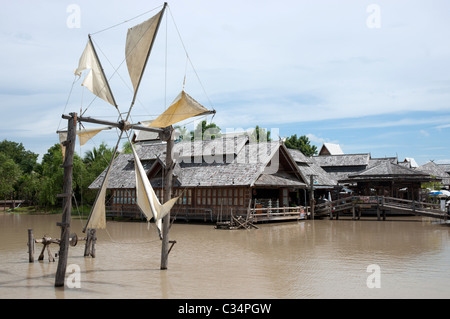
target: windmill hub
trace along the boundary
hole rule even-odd
[[[130,122],[128,121],[121,120],[119,123],[119,129],[123,131],[127,131],[132,127]]]

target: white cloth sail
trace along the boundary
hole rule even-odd
[[[108,168],[106,175],[99,193],[98,194],[95,202],[92,208],[89,220],[85,228],[98,229],[106,229],[106,221],[105,200],[108,182],[109,176],[112,169]],[[112,167],[112,162],[111,165]]]
[[[126,60],[128,71],[135,91],[135,93],[139,85],[148,57],[163,11],[162,9],[158,14],[140,24],[128,29],[125,52],[126,56]]]
[[[101,66],[94,51],[94,49],[91,41],[89,40],[81,57],[80,58],[78,68],[74,71],[75,75],[80,76],[82,72],[86,69],[90,69],[83,82],[82,85],[89,89],[93,94],[104,100],[114,106],[116,106],[113,97],[106,79],[101,68]]]
[[[80,145],[82,146],[88,141],[100,132],[104,130],[110,129],[113,127],[100,127],[98,128],[92,128],[79,130],[78,129],[77,134],[79,138]]]
[[[155,127],[164,128],[174,124],[188,118],[200,115],[206,113],[211,112],[195,100],[190,96],[183,90],[172,103],[170,107],[157,118],[148,126]]]
[[[136,187],[136,201],[141,210],[146,217],[148,221],[153,217],[159,233],[159,234],[162,239],[162,234],[161,230],[162,226],[162,221],[163,217],[167,215],[170,211],[170,210],[178,199],[178,197],[171,199],[163,204],[160,203],[151,185],[146,173],[138,156],[133,146],[132,147],[135,163]]]

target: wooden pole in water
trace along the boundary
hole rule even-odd
[[[311,217],[314,221],[315,209],[314,190],[314,186],[313,188],[314,182],[314,176],[316,175],[310,175],[310,205]]]
[[[166,174],[164,177],[164,204],[172,198],[173,167],[173,160],[172,156],[174,144],[173,133],[174,131],[172,127],[169,127],[168,134],[164,139],[165,139],[167,143],[166,150]],[[168,267],[169,241],[170,217],[170,211],[163,219],[162,234],[163,238],[162,239],[161,260],[161,264],[160,269],[165,271]]]
[[[29,258],[29,262],[32,263],[34,262],[34,247],[35,249],[34,240],[33,230],[32,229],[28,229],[28,246]]]
[[[67,139],[64,143],[65,147],[66,147],[65,158],[63,165],[64,169],[64,175],[63,194],[58,196],[63,197],[63,209],[62,222],[56,224],[61,227],[61,233],[58,265],[55,280],[55,287],[60,287],[64,286],[65,276],[67,266],[67,262],[69,246],[70,226],[72,202],[72,183],[73,163],[76,135],[77,113],[70,113],[70,117],[68,121],[68,130]]]

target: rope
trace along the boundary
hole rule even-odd
[[[163,6],[159,6],[155,8],[154,8],[139,15],[132,18],[116,24],[101,30],[91,34],[92,35],[104,32],[121,25],[127,23],[140,17],[158,9],[162,7]]]
[[[182,38],[181,35],[181,34],[177,26],[174,18],[171,11],[170,7],[167,8],[170,10],[168,10],[172,18],[174,25],[179,37],[181,43],[186,55],[187,59],[190,63],[191,66],[204,93],[209,102],[211,107],[214,109],[213,104],[209,97],[201,80],[190,58]]]
[[[63,111],[64,114],[65,112],[67,107],[73,90],[74,86],[77,81],[78,80],[76,76],[75,76],[70,89],[65,105]],[[60,128],[61,123],[62,119],[61,117],[60,119],[57,130],[61,129]]]

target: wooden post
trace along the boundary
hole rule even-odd
[[[379,222],[380,218],[380,206],[378,202],[377,204],[377,219]]]
[[[174,144],[173,133],[174,131],[172,127],[169,127],[169,132],[167,140],[166,138],[167,143],[166,152],[166,171],[164,189],[164,203],[170,200],[172,196],[173,168],[173,162],[172,155]],[[162,233],[163,237],[162,239],[161,260],[161,264],[160,269],[165,271],[168,267],[169,241],[170,217],[170,211],[163,219],[163,226]]]
[[[314,190],[313,186],[314,182],[314,175],[310,175],[310,200],[311,218],[314,220],[315,209],[314,204],[315,203],[314,196]]]
[[[64,175],[63,194],[61,195],[63,198],[63,209],[62,222],[57,224],[57,225],[61,226],[61,233],[58,266],[55,278],[55,287],[60,287],[64,286],[65,276],[67,266],[67,262],[69,246],[70,227],[72,202],[72,183],[73,163],[76,135],[77,113],[70,113],[71,116],[68,121],[68,130],[67,139],[64,143],[66,147],[65,159],[63,164],[64,170]]]
[[[35,247],[34,242],[35,244],[34,239],[33,231],[32,229],[28,229],[28,248],[29,258],[29,262],[32,263],[34,262],[34,249]]]
[[[87,232],[86,242],[85,244],[84,257],[86,257],[90,256],[94,258],[95,258],[95,243],[97,238],[96,237],[96,229],[88,229]]]

